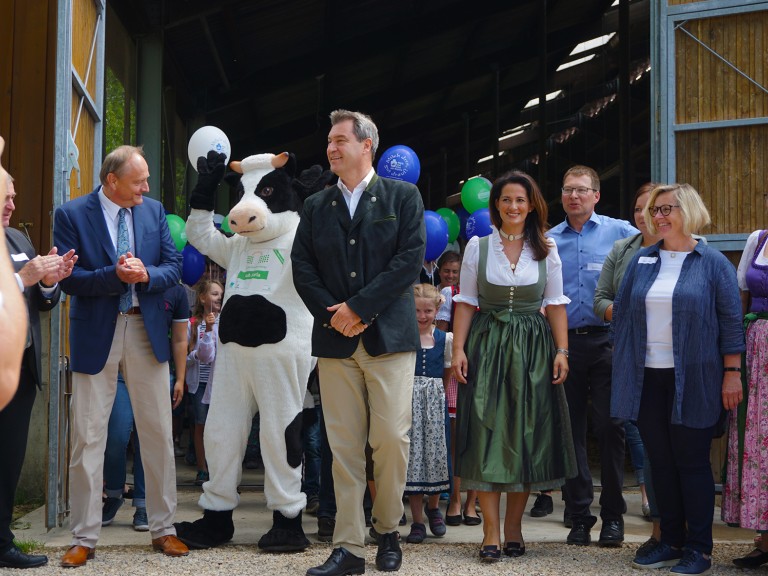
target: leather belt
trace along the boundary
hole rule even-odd
[[[586,326],[584,327],[569,329],[567,333],[581,335],[600,333],[605,333],[609,331],[609,326]]]
[[[139,315],[141,314],[141,310],[139,306],[135,306],[125,311],[127,312],[121,312],[122,315]]]

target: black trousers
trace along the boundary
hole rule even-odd
[[[11,401],[0,413],[0,555],[12,547],[14,536],[10,528],[12,518],[15,495],[25,455],[31,414],[36,394],[36,387],[28,367],[27,354],[33,354],[29,349],[24,356],[19,387],[17,392]]]
[[[563,492],[567,513],[576,518],[588,518],[593,516],[589,510],[594,498],[593,482],[588,463],[587,450],[587,414],[590,398],[593,430],[600,447],[601,480],[600,515],[603,520],[618,520],[626,511],[626,504],[622,495],[625,451],[625,434],[622,420],[610,417],[612,354],[607,332],[586,334],[569,333],[569,375],[564,385],[568,404],[579,474],[574,478],[566,480]]]
[[[675,392],[674,369],[653,369],[645,368],[638,424],[643,442],[649,455],[653,472],[653,483],[660,517],[661,541],[669,546],[690,548],[705,554],[711,554],[713,546],[712,535],[713,514],[715,502],[715,486],[710,460],[710,452],[714,426],[700,429],[670,424]],[[694,388],[690,393],[698,393]]]

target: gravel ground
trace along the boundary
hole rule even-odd
[[[630,563],[637,545],[633,544],[613,549],[594,546],[586,547],[567,546],[561,543],[528,543],[525,556],[515,559],[506,558],[497,564],[481,564],[477,558],[478,545],[430,542],[422,545],[404,545],[404,563],[398,576],[416,576],[449,574],[458,576],[513,575],[611,575],[642,574],[631,569]],[[169,558],[154,552],[148,547],[98,547],[95,560],[88,561],[87,566],[65,573],[80,576],[92,575],[191,576],[223,575],[232,576],[261,574],[268,575],[304,575],[307,569],[325,562],[332,549],[331,545],[314,545],[303,553],[278,555],[259,552],[256,546],[238,546],[230,545],[216,549],[193,552],[185,558]],[[713,573],[725,575],[745,573],[731,564],[731,559],[746,554],[750,548],[744,544],[715,544]],[[66,572],[58,563],[64,549],[45,549],[50,559],[48,566],[29,571],[30,575],[39,576]],[[367,573],[377,572],[374,565],[376,548],[372,545],[367,547]],[[20,572],[0,569],[2,574],[17,574]]]

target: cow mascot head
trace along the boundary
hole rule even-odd
[[[237,489],[253,415],[259,411],[262,458],[265,466],[265,494],[268,508],[273,510],[273,527],[258,540],[260,549],[277,552],[302,551],[309,545],[301,527],[302,510],[306,505],[306,497],[301,491],[302,444],[301,439],[302,408],[313,360],[310,354],[313,319],[294,288],[290,256],[303,199],[328,185],[333,175],[316,165],[297,176],[297,162],[294,154],[258,154],[230,164],[232,171],[225,179],[239,192],[240,200],[228,215],[232,237],[217,230],[213,222],[214,197],[225,171],[225,155],[212,151],[198,159],[198,181],[190,197],[191,212],[186,227],[188,242],[226,270],[227,276],[219,329],[210,408],[205,427],[206,458],[210,475],[198,504],[204,509],[203,519],[176,524],[178,537],[190,547],[206,548],[228,542],[234,534],[233,511],[239,501]]]

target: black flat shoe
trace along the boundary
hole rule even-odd
[[[463,518],[462,513],[457,515],[445,515],[445,523],[449,526],[458,526],[462,524]]]
[[[741,568],[756,568],[768,562],[768,552],[764,552],[756,548],[753,552],[746,556],[738,558],[732,560],[733,564]],[[754,555],[756,551],[758,554]]]
[[[525,554],[525,545],[517,542],[510,542],[505,543],[503,551],[506,556],[511,557],[519,557]]]
[[[478,516],[472,516],[464,515],[463,519],[463,523],[468,526],[475,526],[480,525],[482,521],[480,517]]]
[[[486,546],[482,546],[479,552],[479,557],[482,562],[491,563],[495,562],[499,562],[501,558],[501,551],[498,545],[488,545]]]

